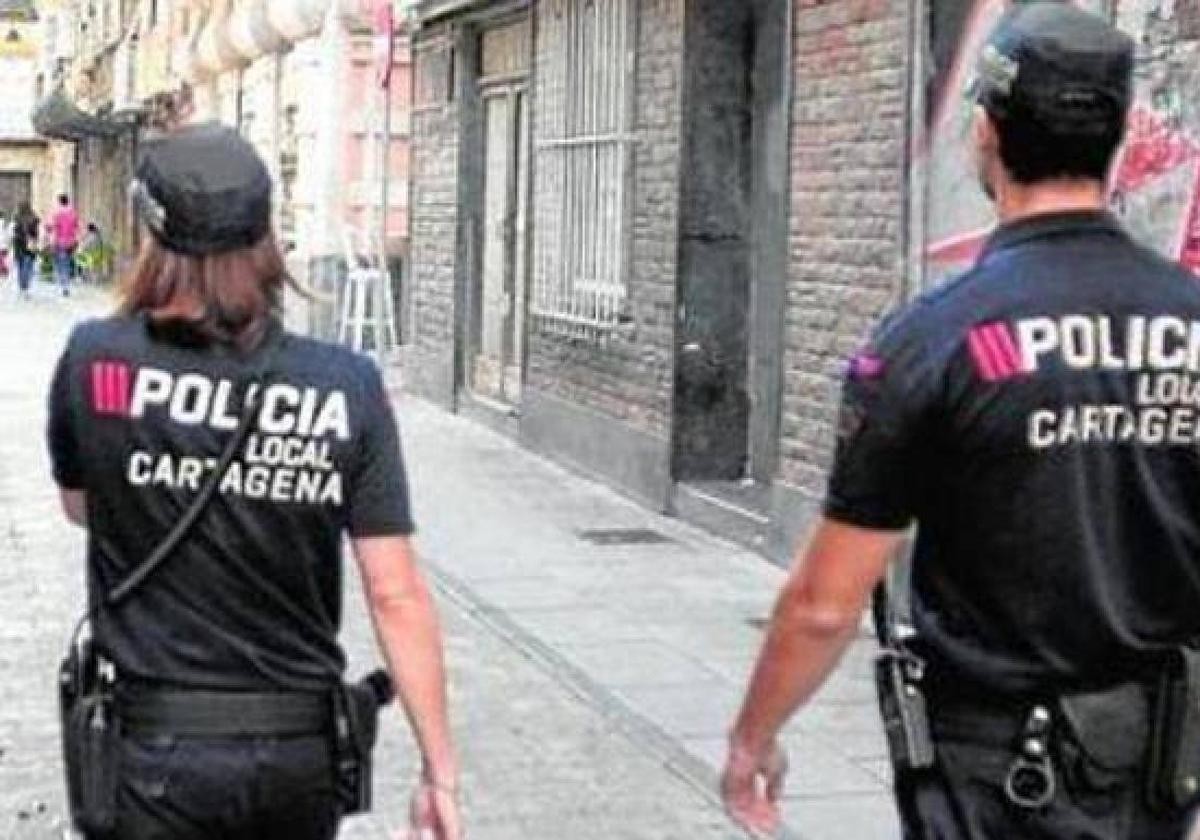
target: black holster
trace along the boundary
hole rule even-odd
[[[116,708],[112,666],[101,658],[90,640],[73,645],[60,665],[59,676],[59,699],[62,747],[69,813],[74,827],[84,833],[102,834],[112,830],[115,822],[119,767],[120,723]]]
[[[394,688],[386,671],[376,670],[356,683],[343,684],[334,692],[334,746],[336,777],[335,782],[342,815],[348,815],[368,811],[372,808],[373,765],[372,754],[377,739],[379,711],[394,698]]]
[[[1184,647],[1173,654],[1156,687],[1152,712],[1150,746],[1147,764],[1146,805],[1159,812],[1177,812],[1194,804],[1200,797],[1200,649]]]

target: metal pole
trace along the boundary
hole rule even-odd
[[[391,81],[390,74],[387,83],[382,89],[383,103],[381,147],[380,220],[379,236],[381,269],[388,271],[388,253],[387,242],[389,215],[390,151],[392,108]],[[384,302],[389,307],[393,306],[393,301],[389,300]],[[388,59],[394,63],[394,57]],[[394,38],[394,33],[388,36]]]

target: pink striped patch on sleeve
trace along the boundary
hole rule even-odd
[[[999,382],[1014,378],[1023,372],[1021,356],[1008,324],[1001,322],[995,322],[974,327],[968,334],[967,339],[968,348],[976,373],[986,382]]]

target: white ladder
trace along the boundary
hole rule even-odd
[[[360,237],[360,241],[366,240],[366,248],[357,247],[352,234],[347,230],[343,238],[347,271],[341,294],[341,304],[338,320],[337,341],[358,352],[371,353],[382,359],[398,346],[394,315],[394,301],[391,275],[371,244],[369,235]]]
[[[386,211],[382,198],[389,148],[386,97],[390,96],[390,88],[377,85],[368,95],[370,105],[365,126],[361,184],[370,194],[362,197],[370,209],[366,216],[366,230],[355,231],[344,225],[342,239],[347,271],[342,290],[336,340],[359,352],[371,352],[381,359],[395,350],[398,344],[394,310],[393,281],[388,267],[385,234]]]

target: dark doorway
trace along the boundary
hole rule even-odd
[[[697,483],[734,483],[742,488],[765,487],[774,476],[777,460],[781,378],[780,365],[786,258],[788,49],[787,44],[787,0],[730,3],[725,0],[693,0],[688,13],[682,173],[679,300],[674,421],[674,467],[676,480]],[[765,494],[740,492],[739,496],[765,499]]]
[[[21,202],[32,202],[32,175],[28,172],[16,172],[0,171],[0,212],[7,217],[11,217]]]

